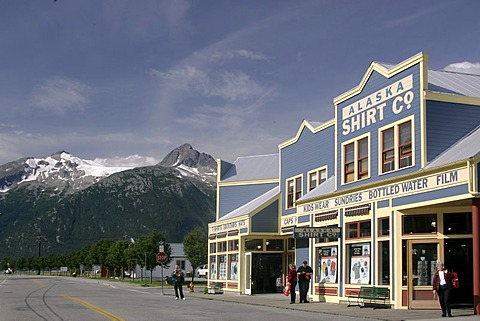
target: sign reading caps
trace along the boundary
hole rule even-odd
[[[296,238],[341,238],[341,227],[330,227],[326,228],[316,227],[303,227],[299,228],[294,226],[293,233],[293,237]]]

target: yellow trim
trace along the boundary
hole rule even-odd
[[[472,105],[476,105],[480,106],[480,98],[474,97],[470,97],[457,95],[442,93],[425,91],[425,99],[427,100],[444,102],[449,103],[454,103]]]
[[[320,200],[354,193],[360,191],[367,190],[373,188],[396,183],[397,182],[401,182],[406,179],[413,179],[417,178],[431,175],[435,173],[440,173],[455,169],[462,169],[468,166],[467,160],[461,160],[459,161],[432,168],[419,170],[413,173],[408,173],[400,175],[390,178],[373,182],[358,186],[356,186],[342,190],[338,190],[334,192],[327,194],[320,195],[316,197],[305,200],[297,201],[296,205],[298,209],[298,207],[309,203],[313,203]]]
[[[415,119],[413,114],[406,117],[378,128],[377,136],[378,138],[378,177],[411,167],[415,167],[415,159],[416,155],[415,150]],[[399,168],[400,157],[399,156],[399,136],[398,129],[399,125],[407,122],[410,121],[411,125],[412,152],[412,165],[401,168]],[[394,133],[394,169],[390,171],[383,173],[383,159],[382,155],[383,151],[382,146],[382,132],[393,127]]]
[[[335,123],[335,119],[333,119],[323,123],[317,127],[313,127],[311,123],[304,119],[295,137],[289,140],[278,145],[279,149],[282,149],[297,142],[299,139],[301,134],[304,129],[304,128],[308,128],[312,133],[316,133],[322,130],[331,126]]]
[[[391,77],[402,71],[406,70],[414,65],[428,60],[428,55],[422,52],[398,64],[389,70],[385,68],[380,64],[373,61],[358,86],[335,98],[334,99],[334,104],[337,105],[361,93],[369,78],[374,71],[375,71],[387,78]]]
[[[343,186],[368,179],[371,177],[371,156],[372,152],[371,147],[371,131],[366,133],[358,136],[349,140],[342,142],[341,149],[341,161],[342,159],[341,166],[342,166],[341,171],[341,180],[340,184]],[[358,142],[364,138],[368,139],[367,144],[368,142],[368,176],[362,179],[358,179]],[[345,158],[344,147],[352,143],[354,144],[354,180],[350,182],[345,182]]]
[[[255,180],[238,181],[228,182],[219,182],[216,187],[240,186],[238,185],[249,185],[260,184],[279,183],[279,179],[277,178],[273,179]]]
[[[219,185],[221,173],[221,159],[217,159],[217,166],[216,189],[216,211],[215,220],[218,220],[219,216],[220,208],[220,192]]]
[[[316,173],[317,175],[317,184],[315,187],[319,186],[321,184],[320,181],[320,176],[319,174],[323,171],[325,171],[326,176],[325,180],[329,179],[328,178],[328,167],[326,164],[325,166],[319,167],[313,170],[307,172],[307,189],[306,193],[307,193],[311,190],[310,181],[310,176],[312,173]]]
[[[422,148],[421,149],[420,160],[421,168],[425,167],[427,163],[427,142],[426,131],[427,127],[426,122],[426,100],[423,94],[428,87],[428,55],[425,55],[425,59],[420,62],[420,90],[419,94],[422,95],[419,97],[420,105],[420,139]]]
[[[112,313],[85,301],[81,300],[77,298],[71,297],[67,295],[63,295],[63,297],[69,300],[80,304],[95,312],[104,316],[108,319],[114,321],[124,321],[126,320]]]
[[[304,194],[303,186],[304,180],[303,173],[301,174],[286,178],[284,184],[285,182],[285,193],[284,197],[285,201],[285,210],[290,210],[295,209],[296,211],[296,204],[298,200],[299,199],[295,199],[296,192],[296,180],[297,178],[301,178],[301,185],[302,189],[300,199]],[[288,183],[289,181],[293,181],[293,206],[290,208],[286,207],[288,206],[288,196],[289,192],[288,187]]]

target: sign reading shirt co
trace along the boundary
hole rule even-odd
[[[341,228],[339,227],[318,228],[312,227],[294,227],[293,233],[293,237],[296,238],[340,238],[341,236]]]
[[[414,93],[411,89],[413,88],[413,75],[408,76],[389,85],[357,101],[342,109],[341,117],[342,121],[342,134],[347,135],[361,129],[369,126],[384,119],[384,112],[385,108],[390,108],[394,114],[399,114],[403,111],[411,108],[414,97]]]

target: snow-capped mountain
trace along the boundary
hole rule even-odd
[[[96,162],[90,160],[86,160],[76,157],[65,151],[62,151],[45,157],[35,158],[25,158],[12,162],[0,166],[0,192],[4,193],[20,185],[28,182],[38,185],[52,188],[58,191],[73,192],[89,186],[97,182],[102,178],[106,177],[114,173],[132,169],[132,167],[108,167]]]
[[[194,150],[190,145],[184,144],[168,154],[163,161],[155,165],[138,167],[110,167],[101,162],[84,160],[65,152],[59,152],[46,157],[36,158],[25,158],[0,166],[0,217],[0,257],[16,257],[37,255],[37,245],[34,237],[41,235],[46,240],[42,243],[43,253],[63,253],[76,250],[101,239],[121,239],[125,233],[137,238],[153,230],[157,230],[171,242],[182,242],[184,235],[196,227],[200,227],[206,231],[210,222],[215,219],[216,177],[216,162],[211,156]]]
[[[0,166],[0,194],[5,193],[20,186],[24,186],[28,183],[33,185],[52,189],[56,192],[63,192],[69,194],[86,188],[115,173],[133,169],[135,167],[106,166],[101,161],[87,160],[76,157],[65,151],[61,151],[48,156],[37,158],[32,157],[20,159]],[[172,167],[178,170],[180,176],[195,177],[210,185],[214,185],[216,178],[216,163],[212,156],[197,151],[189,144],[183,144],[170,152],[157,166]]]

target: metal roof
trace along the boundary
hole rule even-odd
[[[331,193],[335,191],[335,176],[332,176],[318,186],[301,197],[300,196],[299,201],[303,201],[307,200],[323,195]]]
[[[446,150],[425,166],[425,168],[430,168],[463,160],[474,157],[480,153],[480,125],[472,131]]]
[[[240,157],[236,159],[233,165],[221,179],[221,182],[227,182],[270,179],[278,179],[279,175],[279,154],[271,154],[269,155],[261,155]]]
[[[173,257],[184,257],[185,255],[184,256],[183,244],[181,243],[171,243],[169,244],[172,252],[171,255]]]
[[[225,220],[241,216],[246,215],[252,212],[258,208],[271,200],[275,197],[279,195],[280,191],[279,185],[278,186],[270,190],[253,200],[234,210],[222,217],[218,221]]]
[[[435,92],[446,93],[464,96],[480,98],[480,75],[468,74],[456,72],[432,70],[428,70],[428,90]]]

